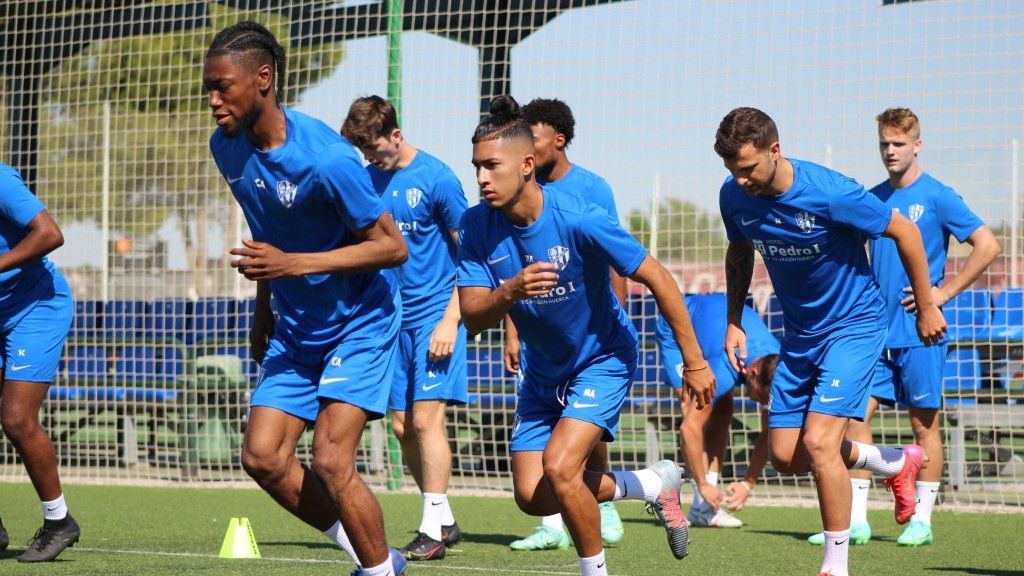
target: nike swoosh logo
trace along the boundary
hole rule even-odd
[[[845,398],[843,397],[839,397],[829,398],[823,395],[819,397],[822,403],[829,403],[837,401],[842,400]]]
[[[841,545],[847,542],[847,541],[845,538],[844,540],[838,541],[835,542],[835,545]]]
[[[913,398],[914,401],[918,401],[930,395],[930,393],[924,393],[926,394],[919,395],[915,395]]]
[[[511,255],[507,254],[501,257],[492,259],[493,258],[487,258],[487,264],[492,265],[502,261],[510,257],[510,256]]]
[[[596,407],[600,404],[594,403],[580,403],[578,400],[573,403],[573,408],[575,408],[579,409],[584,408]]]
[[[436,384],[429,385],[429,386],[425,384],[422,386],[422,390],[425,391],[429,391],[439,386],[444,383],[434,383]]]
[[[60,506],[56,506],[52,507],[46,507],[46,511],[51,512],[52,512],[58,509],[59,507]]]
[[[19,371],[23,369],[31,367],[31,365],[19,365],[21,366],[12,365],[11,367],[11,371]]]
[[[330,378],[322,378],[319,383],[320,385],[336,383],[345,381],[350,380],[346,377],[334,377]]]
[[[753,223],[758,221],[760,218],[755,218],[748,221],[749,220],[743,219],[741,217],[741,223],[743,226],[747,226]]]
[[[438,506],[442,504],[444,502],[430,502],[431,506]]]
[[[605,563],[603,562],[602,562],[595,567],[599,569],[603,567],[604,567]]]
[[[244,176],[240,176],[235,178],[228,177],[226,182],[230,185],[235,183],[245,178]]]

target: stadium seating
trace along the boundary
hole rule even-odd
[[[952,341],[969,341],[988,338],[991,331],[992,313],[992,302],[991,293],[985,289],[968,289],[963,291],[943,306],[943,312],[948,328],[948,338]]]
[[[993,312],[990,339],[1001,341],[1019,341],[1024,340],[1024,288],[1007,288],[997,294],[993,302]]]

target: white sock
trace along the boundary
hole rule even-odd
[[[824,558],[819,572],[833,576],[848,576],[848,557],[850,529],[843,530],[845,531],[836,532],[824,531]]]
[[[395,571],[389,554],[388,558],[384,563],[374,567],[364,567],[362,573],[368,576],[395,576]]]
[[[322,532],[328,539],[335,543],[344,551],[349,554],[355,564],[359,565],[360,562],[348,537],[340,521],[336,521],[334,525]]]
[[[661,489],[661,477],[651,469],[642,469],[635,471],[626,471],[610,472],[615,480],[616,488],[613,500],[646,500],[653,501],[658,495]]]
[[[852,494],[851,519],[851,524],[856,523],[867,523],[867,505],[870,485],[872,480],[868,479],[851,478]]]
[[[542,525],[556,531],[560,532],[564,532],[564,527],[561,515],[559,514],[555,514],[551,515],[545,516],[542,519]]]
[[[455,524],[455,521],[452,510],[450,506],[450,503],[446,495],[444,503],[441,507],[443,508],[441,522],[442,526],[451,526]]]
[[[703,498],[700,493],[694,480],[691,480],[691,484],[693,489],[693,497],[692,508],[701,511],[709,511],[711,508]],[[706,481],[713,486],[717,486],[719,478],[719,472],[709,471],[705,475]]]
[[[858,448],[858,459],[851,469],[866,469],[885,478],[890,478],[899,473],[904,464],[904,454],[902,449],[878,447],[853,441],[852,444]]]
[[[916,485],[918,500],[915,510],[911,520],[924,522],[930,526],[931,516],[940,486],[940,482],[931,482],[917,481]]]
[[[441,541],[441,530],[443,511],[443,505],[447,500],[446,494],[428,493],[423,493],[423,513],[419,531],[425,534],[436,541]]]
[[[41,501],[41,506],[44,519],[53,521],[65,519],[68,513],[68,509],[63,492],[58,498],[50,501]]]
[[[599,554],[589,557],[579,557],[579,562],[582,576],[607,576],[608,574],[605,558],[605,554],[603,550]]]

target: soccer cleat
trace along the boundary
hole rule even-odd
[[[867,544],[870,540],[872,536],[872,531],[869,523],[865,522],[856,522],[851,524],[850,531],[850,544],[855,545]],[[820,546],[824,546],[824,534],[820,532],[807,538],[808,543]]]
[[[687,514],[687,519],[691,526],[696,527],[737,528],[744,526],[743,521],[737,518],[722,508],[716,510],[700,510],[692,507]]]
[[[5,551],[8,547],[10,542],[8,533],[3,525],[2,520],[0,520],[0,551]]]
[[[419,531],[415,539],[400,550],[402,554],[407,560],[414,561],[439,560],[445,557],[446,548],[443,542],[432,538],[424,533]]]
[[[457,522],[453,522],[453,524],[447,526],[441,525],[442,541],[447,548],[453,547],[457,544],[462,541],[462,534]]]
[[[930,525],[918,520],[912,520],[907,526],[903,532],[897,539],[897,545],[913,547],[932,544],[933,538],[932,531]]]
[[[552,550],[558,549],[559,550],[568,548],[570,544],[569,538],[565,531],[560,531],[543,525],[538,527],[534,533],[529,536],[522,539],[514,541],[508,545],[512,550],[519,551]]]
[[[647,468],[653,471],[660,477],[662,486],[660,491],[653,501],[648,501],[647,508],[648,512],[656,514],[665,528],[667,533],[668,544],[675,558],[680,560],[686,557],[688,553],[689,538],[688,529],[689,525],[680,505],[679,495],[681,484],[680,471],[676,462],[669,460],[662,460]]]
[[[613,503],[609,502],[604,502],[599,504],[601,523],[601,534],[603,542],[606,546],[615,545],[622,541],[624,534],[624,529],[621,520]]]
[[[916,488],[916,481],[919,471],[926,466],[927,458],[922,448],[917,445],[909,445],[902,448],[904,455],[904,464],[900,472],[884,481],[886,489],[894,494],[895,502],[895,519],[898,525],[906,524],[914,513],[917,501]]]
[[[78,542],[80,537],[80,527],[69,513],[63,521],[44,521],[44,525],[37,531],[25,551],[17,558],[19,562],[41,562],[54,560],[62,551]]]
[[[407,563],[401,552],[395,548],[389,548],[389,556],[395,576],[405,576]],[[365,576],[364,570],[358,565],[355,570],[349,574],[351,576]]]

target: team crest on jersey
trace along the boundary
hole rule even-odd
[[[752,242],[753,247],[763,256],[766,256],[765,247],[763,241],[758,239],[753,239]]]
[[[290,208],[293,204],[297,193],[297,187],[293,184],[287,181],[279,181],[276,187],[278,197],[281,202],[286,208]]]
[[[815,215],[807,212],[800,212],[795,215],[796,222],[798,226],[803,232],[808,233],[813,230],[815,222]]]
[[[908,218],[912,221],[916,223],[923,215],[925,210],[924,206],[920,204],[913,204],[908,207]]]
[[[570,252],[568,248],[561,246],[554,246],[556,247],[549,248],[547,252],[549,261],[555,264],[559,270],[564,270],[568,264]]]
[[[410,209],[414,208],[418,205],[422,198],[423,194],[422,190],[415,188],[411,188],[406,190],[406,199]]]

